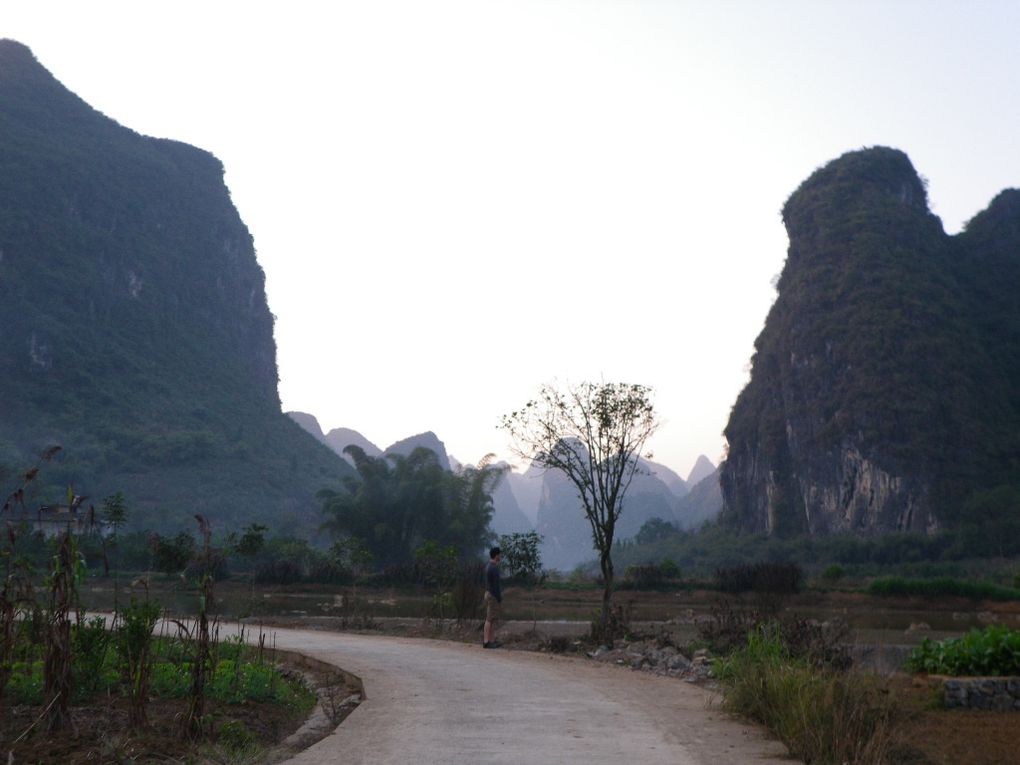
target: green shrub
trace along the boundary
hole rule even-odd
[[[502,567],[508,578],[513,578],[531,584],[538,582],[541,577],[542,564],[540,550],[542,537],[534,530],[524,533],[516,533],[500,536],[498,541],[503,555]]]
[[[1020,632],[998,625],[990,625],[983,630],[973,630],[963,637],[934,642],[926,638],[913,652],[906,664],[908,671],[952,675],[974,675],[983,676],[1020,675]]]
[[[681,568],[671,559],[666,557],[659,565],[659,569],[664,579],[671,580],[678,580],[681,576]]]
[[[112,634],[107,628],[103,617],[90,618],[72,626],[72,668],[75,696],[77,700],[83,700],[102,690],[107,690],[117,682],[117,672],[109,660],[113,658],[110,649]]]
[[[714,673],[724,690],[724,708],[763,723],[788,746],[793,757],[812,763],[837,765],[848,762],[870,765],[884,763],[891,742],[894,722],[891,702],[871,678],[854,673],[843,673],[815,668],[805,661],[792,658],[777,626],[768,624],[749,633],[746,645],[715,664]]]
[[[916,596],[932,598],[943,597],[961,597],[977,600],[988,600],[1005,601],[1020,600],[1020,590],[1002,587],[983,581],[973,582],[944,577],[929,579],[905,579],[898,577],[875,579],[868,587],[868,594],[883,597],[895,596],[902,597]]]
[[[823,571],[821,575],[826,581],[834,583],[842,579],[846,576],[846,571],[843,566],[836,564],[832,564]]]
[[[238,662],[231,659],[218,661],[208,688],[210,697],[232,704],[240,704],[248,702],[270,702],[300,710],[310,709],[315,704],[315,696],[302,682],[286,680],[272,664],[253,662]]]

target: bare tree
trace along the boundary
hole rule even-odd
[[[624,506],[624,496],[638,468],[638,460],[645,443],[659,426],[651,400],[651,389],[638,384],[589,382],[558,388],[548,384],[542,386],[537,399],[530,401],[521,409],[503,417],[500,426],[512,436],[514,453],[542,468],[560,470],[575,487],[592,532],[594,550],[598,552],[604,584],[601,617],[601,636],[609,642],[609,621],[614,571],[611,555],[616,525]]]

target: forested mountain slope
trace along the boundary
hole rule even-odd
[[[70,484],[95,500],[118,489],[126,494],[133,519],[159,528],[192,525],[196,511],[224,524],[257,521],[292,530],[317,528],[321,511],[314,493],[351,472],[344,462],[280,413],[273,323],[251,237],[233,205],[223,179],[223,166],[213,155],[182,143],[142,136],[95,111],[53,78],[22,44],[0,40],[0,464],[12,471],[30,465],[44,445],[61,444],[64,457],[44,470],[45,495]]]

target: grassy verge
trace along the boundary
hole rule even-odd
[[[877,682],[865,675],[816,667],[805,660],[792,657],[777,627],[763,624],[748,634],[747,644],[717,662],[714,673],[724,689],[724,709],[762,723],[784,742],[793,756],[820,765],[849,763],[876,765],[887,761],[894,735],[895,717],[892,703]]]

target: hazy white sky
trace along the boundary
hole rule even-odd
[[[141,133],[181,140],[211,151],[223,161],[233,199],[254,237],[274,314],[284,408],[313,412],[325,429],[350,426],[381,446],[432,429],[461,461],[474,461],[490,450],[507,454],[497,418],[528,400],[544,381],[597,379],[650,384],[665,423],[652,445],[657,460],[686,475],[700,452],[718,462],[729,410],[744,382],[752,345],[774,296],[770,281],[782,269],[787,242],[778,212],[786,198],[813,169],[848,150],[879,143],[904,149],[929,182],[933,208],[953,233],[1003,188],[1020,184],[1020,2],[847,1],[843,2],[516,0],[309,2],[138,2],[3,0],[0,34],[28,44],[44,66],[94,107]]]

